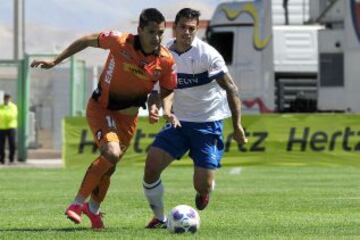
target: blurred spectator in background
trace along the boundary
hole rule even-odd
[[[5,93],[4,98],[4,103],[0,105],[0,164],[5,164],[5,153],[6,139],[8,140],[9,146],[9,163],[12,164],[14,163],[15,152],[16,148],[16,136],[17,120],[17,116],[18,112],[17,107],[11,100],[11,95]]]

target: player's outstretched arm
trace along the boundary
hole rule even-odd
[[[48,61],[40,60],[34,60],[31,64],[30,66],[34,68],[34,67],[38,67],[46,69],[49,69],[55,66],[61,62],[65,59],[75,54],[76,53],[81,51],[88,47],[99,47],[98,44],[98,38],[99,34],[95,33],[90,35],[84,36],[78,39],[71,44],[53,60]]]
[[[235,141],[242,144],[246,143],[248,140],[245,135],[245,132],[242,126],[241,121],[241,102],[237,87],[230,75],[227,72],[223,77],[216,79],[219,85],[226,91],[228,103],[232,114],[232,119],[234,131],[234,135],[233,137]]]

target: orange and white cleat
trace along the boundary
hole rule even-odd
[[[95,214],[91,212],[89,208],[89,204],[87,203],[86,202],[83,206],[82,210],[85,215],[90,219],[92,225],[92,229],[97,230],[101,230],[105,228],[103,221],[102,222],[103,213]]]
[[[69,219],[76,224],[77,224],[81,223],[82,219],[81,215],[82,211],[82,205],[76,204],[72,204],[66,209],[65,214],[68,218]]]

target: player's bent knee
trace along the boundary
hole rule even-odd
[[[118,143],[113,142],[109,142],[101,147],[100,149],[101,151],[101,155],[106,159],[111,162],[115,164],[119,161],[120,157],[122,154],[122,152]]]
[[[115,164],[119,161],[120,157],[120,154],[116,152],[112,151],[106,151],[102,153],[102,156],[106,159],[114,164]]]

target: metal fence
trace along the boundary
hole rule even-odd
[[[18,148],[17,155],[19,161],[26,161],[27,157],[27,152],[29,148],[41,148],[60,149],[61,145],[61,122],[64,116],[82,116],[85,112],[86,97],[87,93],[86,78],[87,78],[85,61],[74,58],[70,58],[70,60],[51,70],[34,69],[30,68],[30,64],[33,59],[49,59],[55,56],[52,54],[34,54],[30,55],[25,55],[24,59],[18,61],[8,60],[0,60],[0,95],[5,92],[11,94],[18,107],[18,131],[17,142]]]

